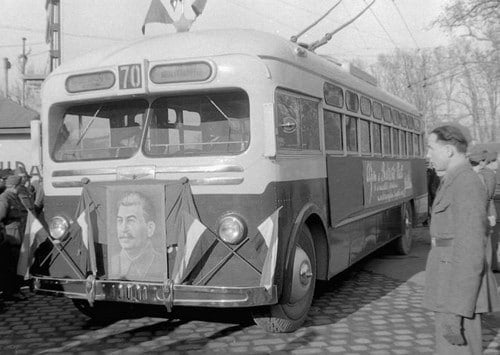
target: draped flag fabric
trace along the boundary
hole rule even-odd
[[[178,32],[184,32],[189,30],[192,24],[203,11],[205,7],[207,0],[170,0],[170,6],[165,7],[161,0],[152,0],[144,21],[142,28],[142,33],[145,34],[145,28],[148,23],[154,23],[173,24]],[[184,3],[191,3],[190,7],[185,7]],[[177,6],[178,1],[181,6]]]
[[[260,285],[264,287],[268,290],[270,290],[273,284],[277,258],[278,240],[278,224],[279,212],[282,207],[279,207],[276,211],[259,225],[258,229],[262,236],[267,247],[267,253],[262,270]]]
[[[28,216],[24,237],[21,245],[20,254],[17,267],[17,274],[24,277],[25,280],[29,279],[29,270],[33,261],[34,252],[39,245],[44,241],[45,241],[48,235],[39,220],[29,211]]]
[[[76,220],[77,224],[80,228],[81,238],[81,243],[80,250],[82,257],[86,264],[86,273],[91,272],[94,277],[97,273],[97,267],[93,234],[93,229],[89,228],[90,222],[89,213],[95,206],[87,189],[82,190],[82,196],[79,203],[76,214],[78,216]]]
[[[181,283],[192,269],[192,261],[198,262],[204,253],[200,243],[201,237],[207,228],[200,222],[198,218],[186,212],[183,212],[182,216],[186,239],[179,244],[176,263],[174,267],[173,278],[174,283]]]
[[[200,16],[203,11],[206,4],[207,0],[195,0],[192,4],[191,6],[196,16]]]
[[[160,0],[152,0],[143,25],[142,28],[142,33],[145,34],[145,28],[146,24],[151,23],[162,23],[169,24],[173,23],[173,21],[166,9]]]

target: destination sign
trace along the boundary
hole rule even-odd
[[[110,71],[102,71],[93,73],[83,74],[69,76],[66,81],[66,90],[71,93],[75,93],[88,91],[108,89],[114,85],[115,81],[115,75]]]
[[[190,63],[171,64],[159,65],[153,67],[150,73],[150,77],[151,81],[157,84],[164,84],[184,82],[206,81],[212,74],[212,68],[207,62],[192,62]]]
[[[131,64],[118,67],[119,73],[119,89],[136,89],[142,87],[142,72],[140,64]]]

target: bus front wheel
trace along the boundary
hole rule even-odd
[[[411,207],[409,203],[405,203],[401,209],[401,236],[396,239],[393,244],[395,252],[400,255],[407,255],[411,252],[412,242],[412,224],[413,226],[412,218],[412,214]]]
[[[253,319],[257,325],[269,332],[278,333],[283,333],[292,332],[299,328],[305,320],[311,305],[314,293],[316,274],[316,260],[314,246],[311,233],[307,225],[302,225],[298,240],[294,248],[292,272],[285,271],[284,290],[278,304],[258,309],[253,312]]]

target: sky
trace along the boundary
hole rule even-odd
[[[447,44],[449,40],[446,34],[431,25],[449,0],[376,0],[375,4],[356,21],[335,35],[328,44],[318,49],[317,53],[328,54],[345,61],[360,59],[366,62],[374,61],[379,53],[391,53],[395,48],[410,49],[434,47]],[[89,51],[143,37],[141,29],[151,0],[61,0],[62,16],[62,61],[68,61]],[[331,8],[339,0],[208,0],[205,9],[192,26],[191,31],[208,29],[245,28],[262,30],[288,38],[300,32]],[[19,77],[18,58],[22,51],[22,37],[26,37],[26,50],[28,54],[28,72],[43,73],[48,70],[48,46],[45,42],[45,29],[46,23],[45,0],[0,0],[0,58],[8,57],[12,65],[9,75],[9,83],[13,82]],[[309,43],[319,39],[326,33],[332,31],[359,13],[370,0],[343,0],[325,19],[298,40]],[[146,35],[175,32],[173,25],[147,25]],[[4,90],[5,78],[2,61],[0,89]],[[169,7],[169,0],[161,0]]]

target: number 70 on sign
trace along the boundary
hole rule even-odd
[[[128,65],[118,66],[119,76],[119,89],[134,89],[142,87],[142,72],[140,64],[130,64]]]

